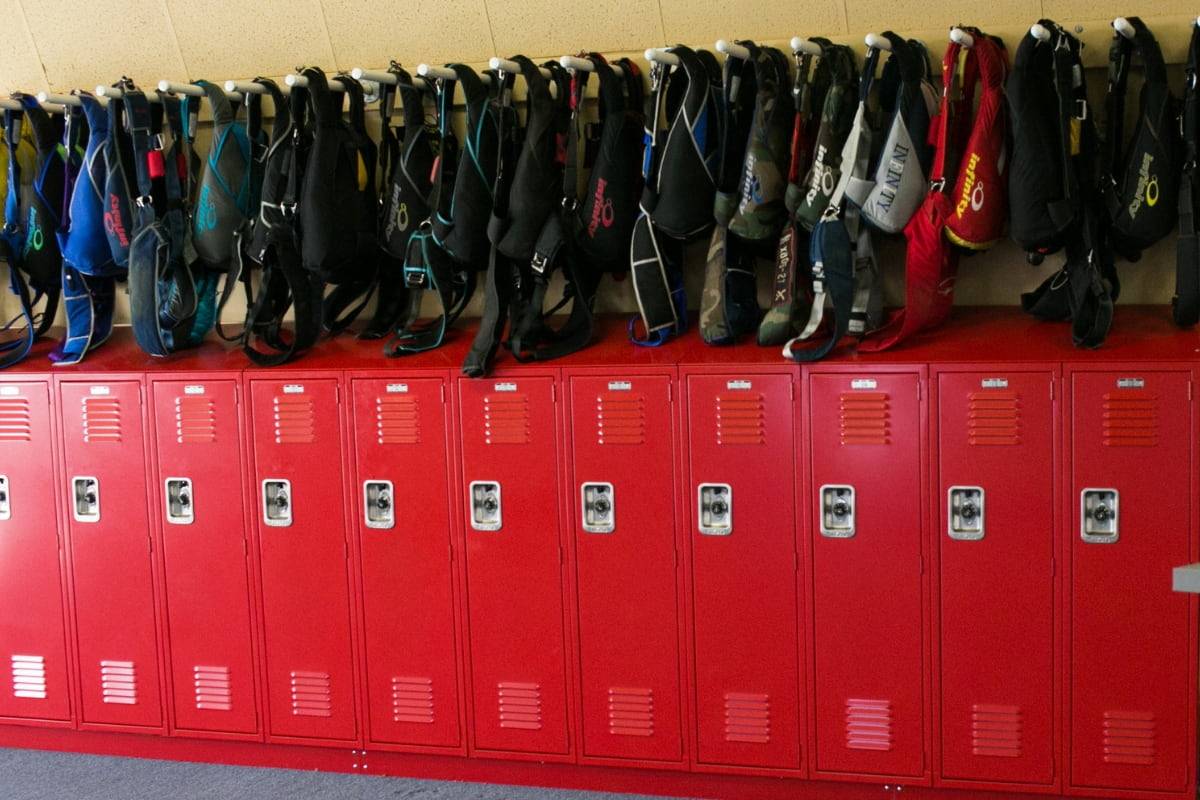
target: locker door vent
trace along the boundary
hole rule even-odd
[[[400,723],[433,724],[435,720],[434,715],[434,697],[431,679],[418,677],[394,677],[392,678],[393,722]]]
[[[990,392],[974,392],[969,395],[968,428],[968,444],[975,446],[1015,446],[1021,444],[1020,398],[1016,393],[988,391]]]
[[[890,404],[888,394],[880,392],[858,392],[843,392],[840,401],[840,421],[841,441],[842,445],[886,445],[890,443]]]
[[[421,443],[419,404],[418,398],[405,395],[387,395],[376,398],[376,423],[378,444],[416,445]]]
[[[177,442],[181,444],[194,444],[214,443],[216,439],[216,422],[215,405],[212,400],[206,397],[193,395],[175,398],[175,412],[177,436]]]
[[[846,721],[847,745],[849,749],[881,751],[890,751],[892,747],[892,713],[890,700],[848,699],[846,703]]]
[[[45,662],[44,657],[31,655],[11,655],[11,668],[13,696],[17,698],[43,700],[47,698]]]
[[[0,400],[0,441],[32,441],[32,431],[28,400],[23,397],[8,397]]]
[[[137,680],[135,663],[130,661],[122,661],[102,660],[100,663],[102,702],[109,704],[128,705],[137,705]]]
[[[1022,743],[1023,723],[1021,710],[1017,706],[974,704],[972,711],[972,749],[975,756],[983,756],[1019,758],[1022,754]]]
[[[1140,395],[1132,397],[1109,393],[1104,395],[1102,428],[1104,445],[1112,447],[1152,447],[1157,445],[1158,423],[1157,397]]]
[[[121,431],[121,416],[120,399],[110,396],[90,396],[83,398],[81,407],[84,443],[118,443],[122,442]]]
[[[499,682],[498,687],[498,700],[499,724],[501,728],[532,730],[540,730],[542,726],[542,706],[540,685],[535,683],[507,682]]]
[[[1105,763],[1143,766],[1154,766],[1156,756],[1156,721],[1154,713],[1146,712],[1107,711],[1104,715],[1103,727],[1104,757]]]
[[[718,445],[765,445],[765,405],[763,395],[756,393],[740,391],[716,395],[716,440]]]
[[[598,445],[639,445],[645,442],[645,400],[642,395],[625,392],[612,392],[598,395],[596,399],[596,437]]]
[[[648,737],[654,736],[654,703],[652,690],[647,688],[631,688],[613,687],[608,690],[608,703],[609,733],[613,735]]]
[[[273,409],[275,440],[277,444],[312,444],[315,440],[315,425],[313,401],[310,397],[303,395],[275,396],[273,403]]]
[[[310,671],[291,671],[290,678],[293,716],[326,717],[332,717],[331,679],[329,673]]]
[[[732,693],[725,694],[725,740],[731,742],[765,744],[770,741],[770,732],[771,714],[769,696],[765,694],[741,693]]]
[[[528,443],[530,434],[528,400],[525,395],[516,393],[487,394],[484,398],[484,420],[485,440],[486,444],[509,444],[520,445]]]
[[[219,666],[198,666],[193,667],[193,678],[196,709],[201,710],[206,710],[227,712],[232,710],[232,686],[229,667]]]

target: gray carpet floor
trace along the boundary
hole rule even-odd
[[[457,783],[245,767],[92,756],[38,751],[0,749],[0,797],[4,800],[251,800],[284,798],[288,800],[662,800],[634,795],[549,790],[482,784]]]

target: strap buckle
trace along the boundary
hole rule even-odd
[[[153,200],[151,196],[142,194],[135,198],[134,201],[138,208],[144,208],[152,204]]]
[[[1077,112],[1073,118],[1083,121],[1087,120],[1089,115],[1087,99],[1083,98],[1079,98],[1073,101],[1077,108]]]
[[[544,275],[548,263],[548,259],[546,255],[535,251],[530,263],[531,269],[539,275]]]
[[[943,177],[931,181],[930,186],[930,191],[939,193],[943,191],[946,183],[946,179]]]
[[[295,216],[296,212],[297,204],[295,201],[289,202],[280,202],[279,206],[278,206],[283,217],[290,219]]]

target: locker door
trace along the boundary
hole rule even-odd
[[[11,613],[0,613],[0,666],[7,680],[0,682],[0,717],[58,720],[70,720],[71,714],[58,528],[55,510],[55,492],[61,481],[54,478],[49,390],[45,382],[0,384],[0,609],[9,609]]]
[[[163,550],[170,664],[176,729],[250,734],[258,730],[248,579],[239,416],[236,381],[231,380],[159,381],[152,383],[158,465],[158,515]]]
[[[1049,784],[1053,779],[1054,469],[1052,372],[1028,373],[956,373],[939,375],[938,405],[939,515],[934,522],[940,554],[941,721],[942,775],[971,780]]]
[[[481,749],[552,754],[568,752],[564,629],[561,576],[554,383],[548,376],[513,380],[460,380],[465,524],[468,583],[468,604],[474,709],[475,746]]]
[[[676,589],[671,379],[665,376],[635,377],[627,380],[576,376],[571,378],[573,523],[578,583],[584,754],[591,756],[678,761],[681,757],[678,606]]]
[[[923,772],[923,647],[922,624],[920,433],[919,375],[915,374],[846,374],[814,374],[810,377],[812,530],[817,768],[822,771],[868,774],[918,776]]]
[[[699,761],[709,764],[785,768],[800,767],[797,577],[792,379],[791,374],[757,375],[692,375],[687,378],[690,458],[687,502],[692,514],[690,529]]]
[[[140,382],[133,380],[106,382],[64,382],[60,384],[60,409],[65,457],[62,489],[66,494],[67,529],[71,539],[72,567],[83,722],[158,727],[161,723],[160,684],[151,555],[151,537],[147,506],[147,476]]]
[[[1188,462],[1194,435],[1190,425],[1189,374],[1182,372],[1106,373],[1075,373],[1072,377],[1071,506],[1070,713],[1072,785],[1098,788],[1179,791],[1187,785],[1189,762],[1195,763],[1194,732],[1188,729],[1189,682],[1195,681],[1195,665],[1188,662],[1188,642],[1197,632],[1190,628],[1188,596],[1171,592],[1171,567],[1189,562],[1190,498],[1194,488]]]
[[[442,378],[396,381],[358,379],[353,382],[356,449],[355,479],[351,487],[361,547],[370,734],[372,742],[455,747],[460,744],[458,679],[450,550],[451,538],[447,421]]]
[[[339,740],[354,739],[357,731],[354,707],[352,625],[348,582],[337,380],[315,379],[292,382],[257,379],[251,381],[252,436],[255,466],[252,485],[261,561],[269,730],[272,735]]]

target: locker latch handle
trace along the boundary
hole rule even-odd
[[[374,529],[392,529],[395,524],[393,493],[393,482],[384,480],[368,480],[363,483],[364,513],[367,527]]]
[[[10,519],[11,513],[9,486],[9,481],[8,476],[0,475],[0,521]]]
[[[829,538],[852,538],[855,534],[855,489],[848,485],[825,485],[820,488],[821,509],[820,528],[822,536]]]
[[[1109,544],[1117,542],[1119,538],[1119,493],[1116,489],[1104,488],[1086,488],[1081,491],[1081,538],[1084,542],[1100,544]]]
[[[100,521],[100,493],[98,479],[93,476],[77,476],[72,479],[73,491],[73,500],[72,507],[74,519],[79,522],[93,523]]]
[[[615,497],[612,483],[596,482],[582,484],[581,489],[582,528],[589,533],[612,533],[615,529]]]
[[[727,484],[699,484],[698,489],[698,527],[701,534],[713,536],[727,536],[732,534],[732,487]]]
[[[289,527],[293,522],[292,506],[290,498],[291,490],[290,481],[286,479],[267,479],[262,482],[263,498],[263,515],[265,524],[274,527]]]
[[[171,524],[184,525],[192,524],[194,520],[193,488],[191,480],[187,478],[167,478],[165,482],[165,491],[166,513],[167,522]]]
[[[963,541],[977,541],[983,539],[985,531],[984,522],[985,518],[984,503],[985,494],[983,488],[972,486],[951,486],[948,491],[948,534],[951,539]]]
[[[469,488],[471,511],[471,525],[473,529],[481,531],[499,531],[502,526],[501,488],[499,483],[494,481],[475,481],[470,483]]]

